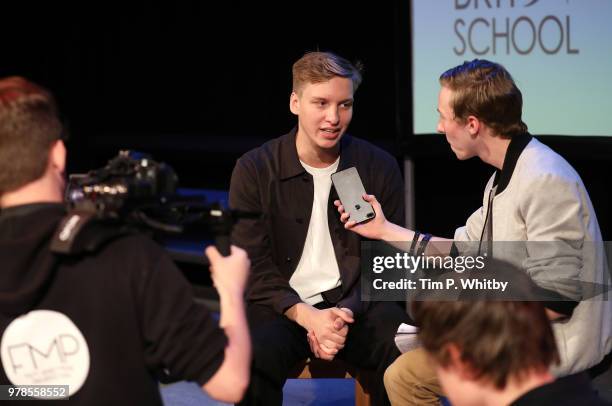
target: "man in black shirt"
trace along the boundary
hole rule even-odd
[[[361,237],[344,229],[337,216],[332,202],[338,198],[331,181],[331,174],[351,167],[356,167],[365,188],[371,193],[379,193],[381,204],[395,221],[403,223],[403,184],[397,162],[389,153],[365,141],[346,133],[352,118],[354,95],[361,81],[359,69],[342,57],[328,52],[310,52],[293,64],[293,90],[290,96],[290,110],[297,118],[297,127],[288,133],[244,154],[234,168],[230,189],[230,204],[234,209],[264,213],[261,219],[240,220],[232,232],[232,242],[248,251],[253,267],[247,290],[248,314],[254,346],[251,384],[243,404],[278,405],[282,404],[282,387],[289,373],[299,361],[313,356],[330,361],[336,357],[373,372],[372,402],[377,405],[389,404],[383,385],[384,369],[400,355],[393,339],[398,326],[409,319],[403,308],[392,302],[363,302],[361,296],[360,273]]]
[[[499,300],[499,295],[484,293],[478,298],[453,301],[424,300],[412,302],[413,316],[420,327],[419,338],[439,379],[444,392],[454,406],[489,405],[513,405],[517,406],[538,405],[608,405],[592,389],[587,376],[583,372],[556,379],[548,368],[559,362],[559,354],[544,302],[535,300],[539,290],[528,276],[516,268],[501,261],[491,260],[486,266],[509,282],[510,297],[518,300],[511,301]]]
[[[233,247],[231,256],[223,258],[213,247],[206,250],[211,263],[212,278],[220,295],[221,317],[219,326],[205,307],[194,302],[192,290],[160,246],[141,235],[122,236],[113,239],[93,253],[61,258],[50,251],[50,243],[59,224],[66,214],[62,204],[66,151],[61,137],[62,131],[52,94],[23,78],[13,77],[0,80],[0,279],[0,323],[1,385],[68,385],[68,404],[91,405],[144,405],[161,404],[157,376],[197,381],[211,397],[228,402],[239,402],[248,383],[248,367],[250,363],[250,342],[244,313],[243,292],[250,262],[243,250]],[[38,387],[41,399],[47,396]]]

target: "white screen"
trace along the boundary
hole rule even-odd
[[[473,58],[486,59],[503,64],[512,75],[523,95],[523,119],[533,134],[611,136],[612,132],[612,0],[412,0],[413,60],[413,92],[414,134],[434,133],[438,117],[436,110],[440,73]]]

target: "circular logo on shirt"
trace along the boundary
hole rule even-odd
[[[69,395],[74,395],[82,386],[88,375],[90,364],[90,355],[86,340],[75,324],[65,315],[57,311],[43,310],[35,310],[12,321],[5,330],[0,343],[0,356],[5,373],[12,384],[17,385],[69,385]]]

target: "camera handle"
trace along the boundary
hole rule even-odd
[[[231,244],[230,237],[231,231],[234,221],[232,214],[229,210],[224,210],[218,203],[214,203],[208,214],[210,221],[209,225],[214,236],[215,245],[222,256],[229,256],[231,252]]]
[[[215,245],[221,255],[225,256],[229,256],[231,252],[231,248],[230,239],[229,235],[217,235],[215,238]]]

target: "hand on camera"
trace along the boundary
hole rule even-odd
[[[220,254],[216,247],[212,246],[207,247],[205,252],[210,262],[210,267],[211,277],[214,285],[220,294],[225,293],[242,296],[249,273],[250,265],[250,261],[246,252],[242,249],[232,245],[230,255],[225,257]]]

